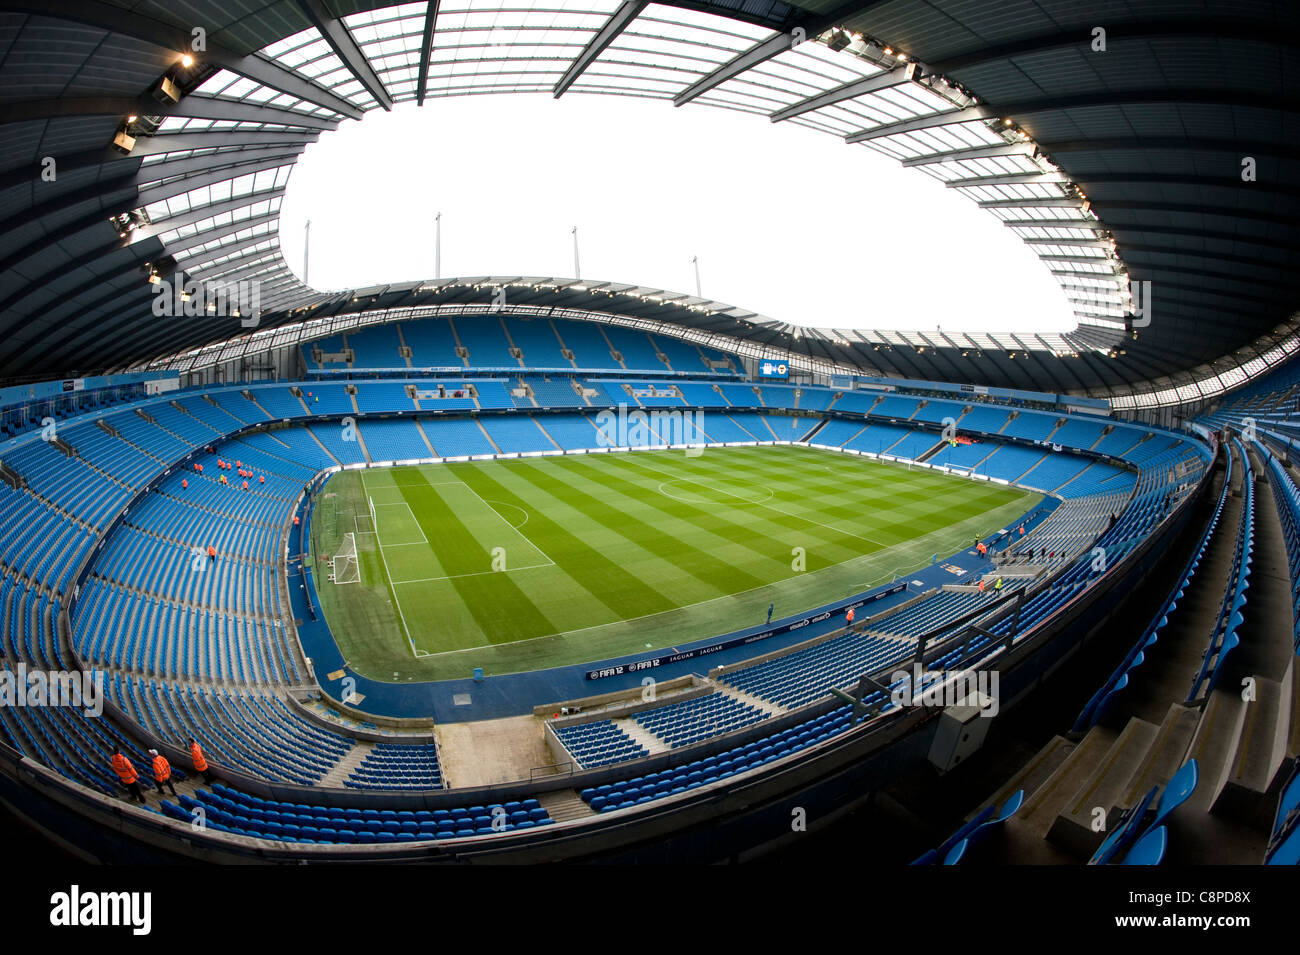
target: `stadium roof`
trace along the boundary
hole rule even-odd
[[[892,156],[976,200],[1038,251],[1074,304],[1080,328],[1063,336],[961,336],[798,329],[722,307],[666,303],[655,317],[691,332],[724,330],[756,344],[886,374],[1115,395],[1146,393],[1139,403],[1216,393],[1293,351],[1300,294],[1296,95],[1300,8],[1283,2],[1116,2],[1082,5],[1070,0],[859,0],[795,5],[767,0],[665,4],[612,0],[547,0],[513,4],[459,0],[389,6],[336,0],[192,0],[184,6],[80,0],[21,0],[0,11],[0,95],[3,99],[0,330],[7,340],[0,375],[60,375],[132,366],[248,334],[238,318],[157,318],[148,274],[177,268],[212,286],[260,282],[262,330],[325,314],[372,322],[358,310],[462,302],[485,290],[478,279],[441,289],[410,285],[340,295],[308,289],[291,273],[278,250],[278,209],[289,174],[304,146],[343,121],[403,101],[487,92],[618,93],[747,111],[769,121],[801,123]],[[944,274],[961,274],[961,251],[908,223],[906,210],[884,209],[888,221]],[[793,183],[856,214],[853,184],[818,182],[813,170],[779,169],[772,182]],[[539,301],[585,310],[595,296],[566,282],[529,280]],[[989,275],[985,294],[1013,298],[1017,291]],[[871,286],[861,294],[897,297],[899,290]]]

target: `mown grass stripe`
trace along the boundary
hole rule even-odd
[[[714,595],[738,588],[747,589],[767,582],[740,567],[722,561],[714,554],[707,553],[682,537],[668,537],[662,528],[654,526],[573,484],[555,481],[552,487],[552,493],[611,531],[631,541],[643,550],[665,562],[675,573],[664,582],[675,591],[681,587],[680,574],[690,575]],[[545,473],[543,469],[525,462],[521,471],[532,479]],[[646,577],[652,581],[658,576],[648,567]]]
[[[543,548],[553,559],[564,566],[569,572],[592,596],[616,615],[635,616],[667,609],[673,604],[669,598],[594,547],[589,545],[555,521],[541,507],[533,506],[529,527],[536,523],[539,529],[530,532],[535,540],[544,541]],[[505,485],[486,473],[486,469],[467,463],[458,466],[455,473],[482,496],[522,505],[526,502]],[[514,466],[502,470],[517,477]],[[539,492],[546,493],[539,485],[533,484]]]
[[[789,573],[789,548],[800,542],[806,545],[810,536],[815,536],[819,544],[835,547],[829,535],[809,535],[806,530],[792,529],[788,523],[777,523],[769,511],[756,516],[724,503],[710,508],[665,495],[659,489],[661,482],[651,477],[643,481],[643,473],[621,467],[614,469],[602,463],[593,475],[582,475],[582,469],[591,470],[592,465],[574,462],[573,471],[594,486],[613,493],[639,508],[657,511],[676,524],[656,524],[681,536],[682,526],[745,549],[757,561],[767,564],[769,572]],[[837,555],[841,560],[860,552],[859,547],[849,549],[837,548]],[[826,562],[838,562],[828,555]]]

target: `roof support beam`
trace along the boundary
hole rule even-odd
[[[947,188],[1047,183],[1054,184],[1063,184],[1071,181],[1069,177],[1061,173],[1034,172],[999,175],[970,177],[951,180],[944,182]]]
[[[251,174],[292,164],[293,158],[280,156],[266,159],[243,166],[217,169],[202,173],[190,174],[180,179],[141,190],[136,206],[141,207],[160,201],[182,195],[190,191]]]
[[[891,123],[845,135],[845,143],[854,144],[894,135],[975,121],[999,118],[1002,114],[994,111],[983,105],[974,105],[963,108],[926,115],[903,121]]]
[[[258,149],[259,158],[246,164],[225,165],[198,175],[199,170],[208,170],[213,157],[189,157],[175,161],[169,172],[183,177],[170,184],[141,191],[139,177],[125,177],[115,186],[104,180],[64,194],[44,205],[26,210],[20,215],[0,224],[0,234],[16,228],[23,221],[38,217],[54,216],[82,205],[89,201],[100,200],[96,209],[51,231],[37,239],[29,239],[24,246],[0,261],[0,269],[6,269],[79,232],[107,222],[109,217],[198,187],[264,169],[292,163],[294,155],[291,151],[265,159],[266,153]],[[106,191],[113,196],[111,201],[103,201]],[[136,171],[126,165],[123,170],[129,173]],[[153,234],[154,229],[136,235]],[[156,171],[151,169],[149,175],[152,180]]]
[[[277,237],[274,233],[252,235],[235,242],[205,250],[187,258],[178,256],[178,267],[187,273],[197,273],[207,267],[216,259],[225,257],[237,252],[241,252],[254,246],[268,241],[275,242]]]
[[[108,245],[97,247],[83,255],[71,260],[53,261],[44,272],[28,277],[25,284],[0,303],[0,314],[4,314],[24,299],[45,287],[59,275],[87,268],[93,269],[96,264],[110,257],[115,250],[136,247],[140,242],[131,235],[124,239],[117,239]],[[238,231],[276,220],[279,216],[277,211],[249,219],[236,221],[214,229],[195,234],[176,244],[167,246],[166,251],[172,253],[209,242]],[[83,291],[102,283],[103,276],[97,273],[83,286],[79,286],[74,292]],[[46,311],[52,311],[62,302],[62,298],[58,301],[41,306]],[[154,256],[151,252],[142,254],[146,260]],[[142,233],[142,237],[149,238],[148,233]]]
[[[1067,197],[1055,197],[1053,198],[1028,198],[997,200],[987,200],[978,202],[978,207],[982,209],[1010,209],[1033,208],[1071,208],[1076,209],[1080,207],[1081,201],[1075,198]]]
[[[391,110],[393,101],[380,78],[342,20],[335,18],[325,7],[321,0],[298,0],[298,5],[317,29],[345,66],[378,103],[386,110]]]
[[[1095,219],[1084,217],[1071,219],[1039,219],[1003,220],[1003,226],[1010,228],[1065,228],[1080,229],[1092,231],[1106,231],[1108,226]]]
[[[910,158],[902,161],[903,167],[914,167],[942,163],[1020,155],[1035,157],[1038,153],[1038,148],[1031,142],[1017,142],[964,148]]]
[[[190,31],[153,18],[137,9],[126,11],[120,6],[94,0],[14,0],[6,3],[6,9],[16,10],[40,17],[50,17],[93,26],[111,33],[132,37],[152,44],[162,49],[175,51],[177,58],[192,47]],[[254,54],[243,56],[209,41],[206,50],[199,55],[203,61],[222,67],[261,84],[351,118],[359,119],[364,112],[341,97],[294,72]]]
[[[242,146],[258,146],[288,143],[306,145],[319,139],[319,131],[273,130],[229,130],[218,132],[163,133],[138,140],[130,156],[136,158],[167,153],[218,147],[225,149]],[[215,163],[221,160],[209,155],[210,162]]]
[[[829,29],[888,1],[884,0],[850,0],[827,13],[807,16],[791,24],[788,30],[761,41],[717,68],[674,97],[674,106],[681,106],[748,70],[796,46],[798,41],[807,42]]]
[[[194,118],[226,121],[281,124],[328,131],[338,126],[338,119],[259,104],[200,95],[189,95],[174,103],[162,104],[150,97],[81,97],[32,100],[6,104],[6,122],[74,116],[125,116],[132,115]]]
[[[917,63],[909,62],[867,78],[847,83],[838,87],[810,97],[769,114],[770,121],[776,123],[850,99],[899,86],[911,82],[918,69]]]
[[[1084,248],[1095,248],[1109,250],[1113,247],[1108,240],[1071,238],[1067,239],[1047,238],[1022,238],[1023,242],[1029,245],[1049,245]],[[1105,257],[1097,257],[1103,259]]]
[[[436,25],[439,9],[439,0],[429,0],[426,6],[425,21],[423,29],[417,88],[417,105],[423,106],[427,93],[429,68]]]
[[[594,35],[583,50],[574,60],[553,89],[553,96],[558,99],[626,28],[630,23],[636,19],[647,5],[646,0],[624,0],[619,9],[612,14],[601,29]]]
[[[206,205],[193,207],[182,214],[155,220],[143,230],[143,236],[150,236],[163,232],[167,232],[252,205],[265,200],[272,200],[283,195],[284,187],[276,187],[264,190]],[[140,235],[142,230],[137,230],[136,235]]]
[[[141,166],[135,177],[136,184],[142,188],[166,178],[206,171],[226,170],[234,177],[242,174],[241,167],[268,159],[281,159],[286,164],[302,153],[306,147],[300,146],[270,146],[250,148],[215,156],[211,155],[191,156],[179,159],[170,159]]]

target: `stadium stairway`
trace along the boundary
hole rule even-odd
[[[342,788],[347,779],[375,749],[374,743],[358,738],[351,749],[342,756],[339,760],[320,780],[317,785],[322,787],[337,788]]]
[[[787,711],[786,707],[724,683],[716,683],[715,685],[718,691],[734,698],[740,702],[756,708],[766,713],[770,716],[778,716]]]
[[[358,426],[354,426],[356,440],[367,463],[373,463],[373,459],[367,446],[362,432],[362,428]],[[350,396],[355,406],[355,395],[350,395]]]
[[[1292,584],[1284,531],[1271,484],[1274,479],[1267,464],[1252,446],[1248,451],[1256,481],[1255,547],[1249,598],[1250,610],[1240,628],[1241,643],[1225,667],[1224,679],[1236,678],[1235,686],[1246,675],[1262,675],[1275,680],[1282,678],[1295,654],[1293,630],[1282,624],[1293,616]]]
[[[475,416],[474,421],[478,428],[497,454],[502,453],[501,449],[479,419]]]
[[[316,434],[312,431],[310,427],[303,429],[329,458],[336,464],[342,465],[335,455],[333,455]]]
[[[566,789],[537,794],[538,801],[552,819],[557,823],[594,816],[596,812],[584,801],[576,790]]]
[[[1242,864],[1262,861],[1282,790],[1300,754],[1300,669],[1291,650],[1292,626],[1290,583],[1278,515],[1261,506],[1260,561],[1271,584],[1251,600],[1253,628],[1243,635],[1242,651],[1227,660],[1220,685],[1203,700],[1186,698],[1206,651],[1206,639],[1220,613],[1242,519],[1244,462],[1234,453],[1231,495],[1194,577],[1128,687],[1115,697],[1110,710],[1080,738],[1055,735],[983,804],[1000,804],[1021,788],[1028,794],[1019,813],[1009,821],[994,853],[999,861],[1023,863],[1081,863],[1088,860],[1153,788],[1167,787],[1186,763],[1196,761],[1196,785],[1164,819],[1169,843],[1164,859],[1173,864]],[[1217,499],[1225,476],[1221,467],[1208,498]],[[1243,699],[1243,680],[1253,687],[1253,700]],[[1106,829],[1094,831],[1097,818],[1104,813]],[[1256,501],[1271,500],[1271,495],[1256,494]]]
[[[427,433],[417,417],[415,423],[416,428],[425,444],[429,449],[431,457],[437,457],[436,453],[432,443],[429,438]]]
[[[652,755],[669,750],[669,746],[659,737],[633,719],[627,718],[614,720],[614,725],[625,733],[644,748],[648,754]]]
[[[1213,629],[1224,600],[1242,518],[1241,482],[1245,469],[1234,461],[1227,503],[1189,587],[1183,595],[1165,627],[1160,630],[1157,643],[1145,651],[1145,662],[1135,674],[1119,698],[1114,715],[1118,721],[1135,716],[1155,723],[1162,719],[1170,701],[1184,701],[1201,667],[1208,635]],[[1222,487],[1221,473],[1210,487],[1210,496],[1217,499]]]

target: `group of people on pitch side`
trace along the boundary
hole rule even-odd
[[[146,800],[141,787],[139,774],[129,758],[123,754],[119,746],[115,751],[111,759],[111,765],[122,784],[138,803],[144,804]],[[150,750],[152,776],[161,801],[165,787],[174,798],[177,794],[172,779],[172,767],[167,758],[154,749]],[[211,784],[214,780],[200,744],[192,738],[188,742],[191,759],[195,772],[201,774],[206,782]]]

